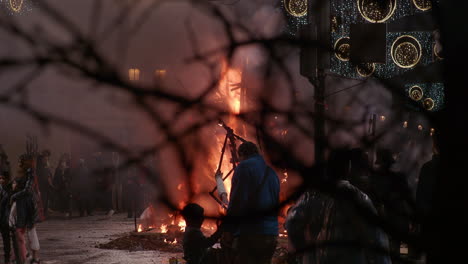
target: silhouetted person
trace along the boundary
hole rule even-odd
[[[37,161],[37,168],[36,172],[38,180],[39,190],[40,190],[43,207],[44,212],[44,216],[48,215],[49,204],[49,200],[51,200],[51,194],[53,190],[53,185],[52,183],[53,179],[53,175],[50,166],[49,159],[51,154],[49,150],[44,150],[38,158]]]
[[[367,195],[371,192],[370,179],[371,171],[370,169],[369,158],[367,154],[364,150],[359,148],[355,148],[350,150],[350,162],[351,162],[349,179],[351,183]]]
[[[377,216],[377,212],[368,196],[348,181],[350,175],[349,174],[351,152],[345,148],[333,150],[330,154],[327,165],[327,185],[329,186],[331,193],[323,194],[323,206],[321,214],[323,222],[320,230],[316,239],[317,243],[345,243],[341,246],[330,246],[317,250],[315,259],[309,259],[309,263],[331,264],[338,263],[364,264],[365,263],[379,263],[386,264],[391,263],[390,258],[386,255],[375,252],[368,247],[378,247],[382,249],[388,249],[388,238],[382,230],[370,221],[371,216]]]
[[[201,231],[201,227],[204,220],[204,210],[199,204],[191,203],[184,207],[181,213],[187,225],[184,234],[183,242],[184,258],[187,262],[187,264],[211,264],[216,263],[216,258],[210,248],[218,241],[221,236],[221,231],[219,228],[211,237],[205,237]]]
[[[437,143],[433,140],[433,154],[432,159],[423,165],[420,171],[417,188],[416,197],[416,204],[418,212],[418,217],[420,225],[421,238],[424,243],[427,243],[433,239],[432,234],[434,227],[432,222],[435,218],[434,211],[434,191],[436,187],[438,174],[440,173],[440,155],[438,149]],[[431,249],[427,249],[427,253],[430,254]]]
[[[93,189],[93,184],[90,172],[84,159],[80,158],[78,166],[74,169],[73,176],[73,181],[72,188],[73,196],[80,214],[80,217],[92,214],[92,207],[93,197],[92,193]]]
[[[72,211],[72,192],[71,188],[72,180],[72,174],[70,166],[70,160],[63,154],[55,171],[53,182],[54,187],[57,200],[57,204],[59,211],[65,214],[66,219],[67,218],[71,217]]]
[[[9,178],[4,175],[0,174],[0,230],[2,237],[3,241],[4,259],[4,263],[9,264],[11,255],[11,240],[9,222],[8,220],[11,207],[10,202],[10,198],[12,191],[11,185],[9,181]]]
[[[412,193],[405,175],[392,169],[395,162],[395,160],[391,151],[387,149],[379,149],[377,152],[377,158],[376,163],[378,167],[375,174],[372,177],[372,199],[374,199],[380,215],[396,230],[396,235],[395,233],[390,236],[390,244],[392,253],[396,255],[400,255],[401,236],[409,233],[410,221],[410,217],[414,204]]]
[[[279,196],[280,186],[278,177],[274,170],[269,167],[259,153],[256,145],[251,142],[244,142],[239,147],[238,154],[241,161],[235,170],[232,180],[232,186],[227,213],[227,231],[231,232],[237,239],[237,247],[240,263],[252,264],[250,263],[261,264],[270,263],[274,252],[276,248],[278,232],[278,220],[277,211],[279,203]]]

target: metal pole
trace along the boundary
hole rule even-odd
[[[325,76],[323,70],[318,70],[316,78],[312,78],[308,80],[314,85],[314,95],[315,99],[314,110],[315,114],[314,123],[314,143],[315,145],[314,150],[315,160],[317,165],[323,164],[325,161],[325,154],[326,142],[327,142],[325,134]]]

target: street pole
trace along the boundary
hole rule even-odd
[[[325,161],[326,138],[325,119],[325,77],[324,70],[318,69],[316,78],[310,78],[309,80],[314,87],[314,113],[315,111],[314,120],[314,149],[315,161],[317,165],[322,165]]]

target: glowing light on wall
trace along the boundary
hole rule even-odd
[[[131,68],[133,69],[129,69],[129,80],[132,81],[136,81],[140,80],[140,70],[135,68]]]

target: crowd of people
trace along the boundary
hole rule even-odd
[[[421,241],[425,233],[426,219],[430,218],[432,193],[434,189],[437,170],[438,152],[435,143],[433,149],[434,157],[422,167],[416,187],[411,189],[407,175],[395,169],[396,155],[388,149],[377,149],[374,164],[363,149],[338,149],[331,152],[325,169],[315,188],[309,188],[289,211],[286,226],[293,251],[298,252],[299,263],[309,264],[314,263],[382,263],[402,263],[401,247],[405,241],[408,246],[408,258],[420,259],[420,248],[413,247],[415,241]]]
[[[139,216],[149,202],[148,190],[144,175],[134,168],[120,170],[119,156],[114,151],[106,155],[101,152],[92,153],[89,163],[85,158],[79,158],[74,167],[69,154],[61,155],[54,169],[50,161],[51,153],[48,149],[38,153],[28,152],[20,156],[17,169],[16,175],[12,175],[12,168],[7,155],[0,144],[0,230],[2,234],[5,264],[14,263],[20,264],[29,263],[40,263],[38,255],[40,247],[36,231],[36,224],[46,220],[52,215],[69,219],[76,214],[81,217],[92,215],[98,210],[104,210],[108,218],[117,212],[127,212],[127,217],[131,218]]]
[[[36,172],[44,211],[46,218],[50,212],[57,211],[64,214],[66,218],[72,217],[73,213],[77,212],[80,217],[92,215],[96,209],[105,210],[109,217],[118,212],[127,212],[128,218],[141,214],[144,208],[144,203],[145,178],[137,170],[133,168],[126,170],[119,170],[119,158],[117,153],[113,152],[106,155],[101,152],[95,152],[88,160],[83,157],[78,158],[75,166],[72,166],[70,156],[66,154],[61,156],[55,169],[50,166],[50,151],[46,150],[40,154],[37,160],[37,167]]]

